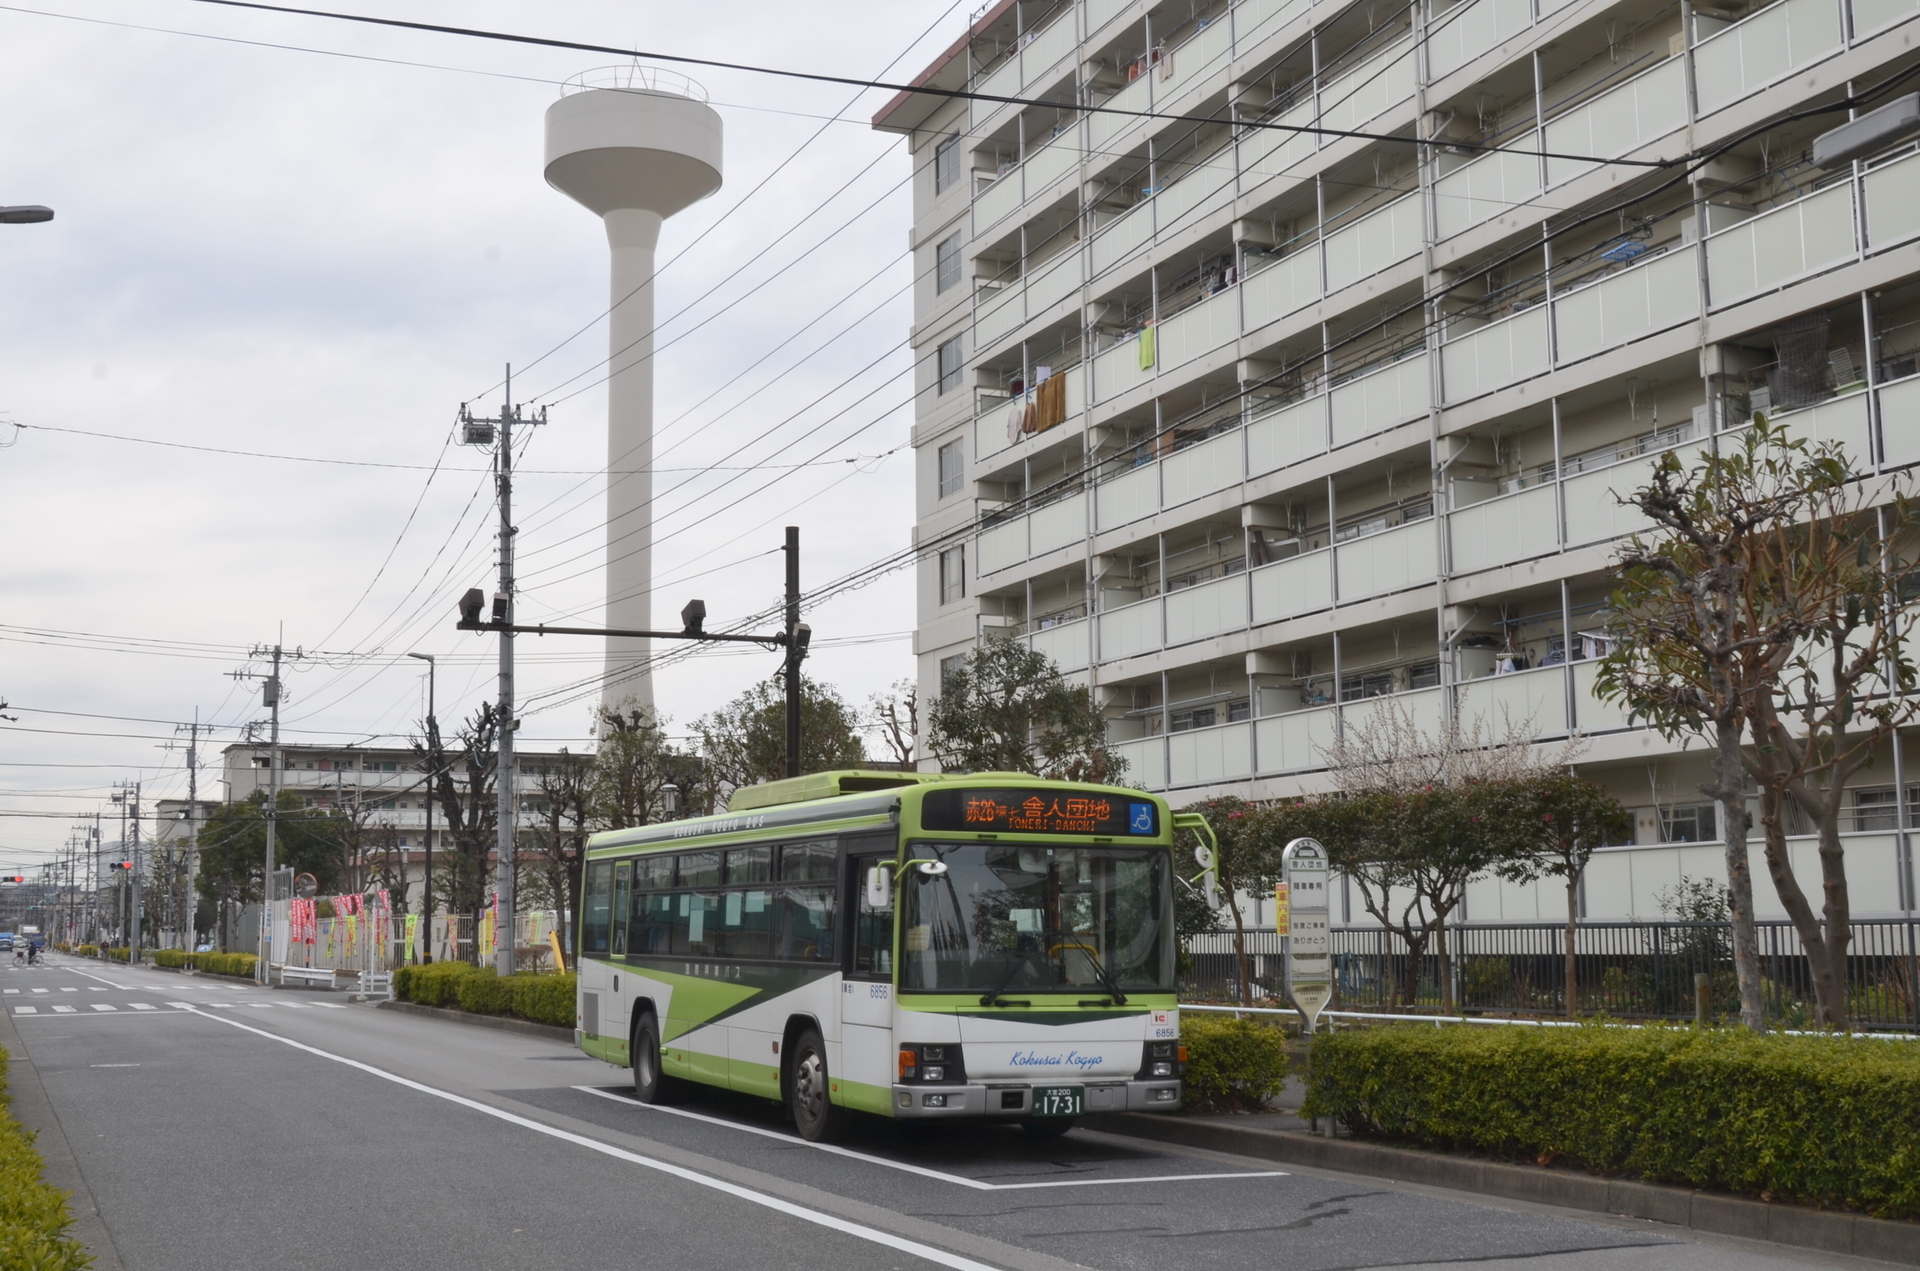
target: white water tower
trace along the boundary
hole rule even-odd
[[[546,110],[546,181],[604,219],[611,255],[609,342],[607,549],[605,621],[610,628],[651,629],[652,531],[654,261],[660,227],[666,218],[715,192],[722,184],[722,122],[697,84],[675,73],[637,64],[588,72],[569,81],[560,100]],[[647,709],[654,705],[649,673],[639,666],[649,654],[649,640],[607,639],[603,703],[611,708],[631,699]]]

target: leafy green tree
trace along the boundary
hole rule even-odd
[[[1233,943],[1239,1003],[1250,1004],[1252,1000],[1250,968],[1245,946],[1246,922],[1239,893],[1243,890],[1255,899],[1273,884],[1274,865],[1266,837],[1259,832],[1255,806],[1237,797],[1223,796],[1197,802],[1185,810],[1203,814],[1214,832],[1218,845],[1216,868],[1222,898],[1233,925]],[[1190,853],[1192,841],[1183,844]],[[1176,855],[1176,860],[1190,859],[1184,855]],[[1182,836],[1197,842],[1190,834]]]
[[[1520,804],[1513,812],[1524,825],[1537,828],[1538,840],[1532,852],[1515,858],[1500,867],[1499,872],[1511,881],[1522,882],[1556,876],[1564,881],[1567,909],[1564,943],[1565,1008],[1569,1019],[1577,1018],[1579,1007],[1577,945],[1579,883],[1594,851],[1605,845],[1630,843],[1633,831],[1633,816],[1615,797],[1593,782],[1564,771],[1545,771],[1517,781]]]
[[[247,800],[223,804],[211,813],[198,834],[199,853],[198,892],[221,914],[220,928],[223,946],[230,937],[230,918],[233,907],[259,903],[262,895],[268,801],[264,791],[255,791]],[[275,803],[275,866],[313,875],[323,892],[338,887],[343,876],[347,819],[338,812],[306,807],[299,797],[283,790]]]
[[[1617,560],[1623,580],[1609,601],[1619,646],[1603,661],[1595,688],[1671,741],[1699,736],[1712,746],[1711,776],[1699,789],[1719,804],[1725,840],[1729,912],[1743,1023],[1756,1032],[1765,1026],[1749,849],[1748,778],[1759,783],[1765,855],[1773,881],[1809,955],[1820,1021],[1839,1028],[1846,1023],[1844,962],[1851,935],[1850,910],[1839,825],[1846,782],[1898,726],[1914,717],[1917,670],[1902,648],[1917,616],[1896,594],[1904,567],[1892,550],[1911,518],[1905,498],[1872,512],[1843,452],[1831,442],[1812,447],[1763,420],[1686,468],[1670,452],[1628,501],[1653,523],[1650,533],[1635,536]],[[1784,815],[1790,801],[1817,827],[1824,905],[1817,915],[1792,873]]]
[[[705,779],[717,799],[733,789],[783,778],[786,774],[785,690],[763,680],[720,709],[694,723],[706,769]],[[801,685],[801,773],[808,773],[860,767],[865,761],[857,711],[831,687],[803,675]]]
[[[1018,641],[995,638],[970,651],[962,663],[946,675],[941,692],[930,704],[928,749],[944,770],[1024,772],[1049,778],[1113,784],[1125,778],[1125,761],[1107,747],[1105,718],[1088,687],[1068,684],[1050,658]]]

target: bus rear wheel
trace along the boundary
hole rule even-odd
[[[661,1062],[659,1025],[657,1019],[650,1011],[642,1014],[635,1024],[630,1050],[635,1097],[644,1104],[661,1104],[674,1101],[682,1092],[684,1083],[665,1074]]]
[[[844,1137],[850,1116],[846,1110],[832,1103],[830,1078],[824,1044],[817,1030],[809,1028],[800,1035],[792,1053],[787,1083],[789,1104],[801,1136],[811,1142],[832,1142]]]

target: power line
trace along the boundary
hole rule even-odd
[[[1100,113],[1166,121],[1206,123],[1225,122],[1217,116],[1189,115],[1003,95],[803,71],[486,30],[262,3],[257,0],[192,0],[197,3],[270,12],[550,48],[609,54],[625,58],[696,66],[924,96],[1007,105],[1046,107],[1074,113]],[[1635,160],[1545,151],[1521,150],[1456,141],[1441,141],[1407,136],[1266,121],[1237,121],[1237,127],[1452,150],[1469,150],[1608,165],[1659,169],[1673,167],[1682,160]]]

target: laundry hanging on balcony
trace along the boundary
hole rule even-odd
[[[1142,327],[1137,337],[1138,351],[1138,365],[1140,370],[1145,371],[1153,369],[1156,357],[1156,330],[1155,325],[1149,324]]]
[[[1053,375],[1039,384],[1035,391],[1035,415],[1032,431],[1043,432],[1066,421],[1066,380],[1064,375]]]
[[[1036,415],[1035,390],[1030,389],[1010,397],[1006,420],[1008,444],[1016,443],[1022,436],[1033,432]]]

